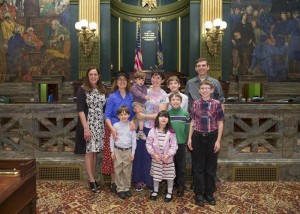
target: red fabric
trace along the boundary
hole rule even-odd
[[[140,38],[140,26],[138,26],[138,29],[136,43],[135,57],[134,66],[134,72],[136,72],[141,71],[143,66],[142,57],[141,41]]]
[[[112,159],[111,159],[110,142],[110,137],[111,133],[110,129],[106,126],[105,127],[104,141],[103,152],[102,169],[102,174],[110,174],[114,172],[113,163]]]

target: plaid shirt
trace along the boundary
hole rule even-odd
[[[191,113],[190,115],[191,117],[194,121],[193,129],[196,131],[201,132],[212,132],[218,129],[218,121],[220,121],[224,120],[224,112],[221,105],[220,101],[211,98],[207,101],[206,101],[201,98],[199,100],[195,100],[192,105],[191,109]]]

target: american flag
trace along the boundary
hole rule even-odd
[[[164,68],[163,50],[162,46],[161,37],[159,24],[158,23],[157,39],[158,37],[157,42],[157,68],[162,69]]]
[[[135,56],[134,67],[134,72],[136,72],[141,71],[143,66],[142,57],[141,39],[140,34],[140,25],[138,25],[138,28],[136,42]]]

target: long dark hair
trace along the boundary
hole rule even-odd
[[[88,76],[90,71],[94,69],[96,70],[99,76],[99,79],[97,83],[97,88],[100,93],[102,93],[106,94],[106,90],[103,85],[100,75],[100,72],[98,68],[94,66],[90,66],[86,72],[83,82],[83,86],[82,86],[85,91],[87,92],[91,92],[93,89],[93,88],[89,80],[89,77]]]
[[[171,129],[171,121],[170,116],[168,112],[169,111],[163,110],[161,111],[157,114],[157,118],[156,116],[154,127],[157,128],[159,128],[159,117],[167,117],[168,119],[168,123],[167,123],[165,128],[164,129],[164,133],[165,133]]]

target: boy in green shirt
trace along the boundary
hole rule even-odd
[[[190,118],[189,113],[181,108],[182,99],[181,95],[177,92],[173,93],[172,92],[170,96],[169,97],[170,104],[172,107],[172,109],[168,111],[171,119],[171,124],[172,128],[175,132],[177,140],[178,145],[178,149],[175,155],[175,168],[176,174],[175,183],[178,187],[177,194],[178,197],[182,197],[184,195],[185,185],[185,179],[186,157],[186,143],[188,138]]]

